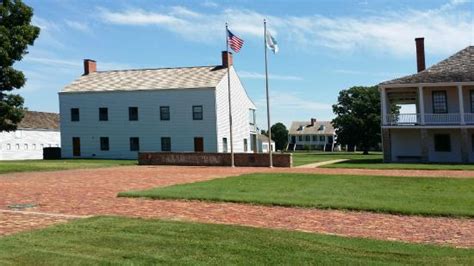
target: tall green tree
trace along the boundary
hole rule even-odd
[[[380,96],[377,86],[371,87],[352,87],[349,89],[340,91],[338,99],[338,103],[333,105],[333,111],[336,115],[336,118],[332,120],[333,126],[335,127],[337,136],[337,142],[343,145],[356,146],[364,152],[364,154],[368,154],[370,148],[376,147],[381,141],[381,117]]]
[[[279,123],[274,124],[271,128],[272,138],[275,142],[275,146],[276,150],[281,150],[285,149],[288,141],[288,131],[285,125],[284,124],[279,122]]]
[[[28,45],[32,45],[39,34],[40,30],[38,27],[31,25],[31,21],[33,14],[32,8],[26,5],[20,0],[2,0],[0,7],[0,131],[9,131],[16,130],[17,124],[22,120],[25,110],[23,106],[24,101],[22,97],[11,92],[15,89],[19,89],[24,86],[26,79],[22,72],[13,68],[13,64],[17,61],[20,61],[27,52]]]

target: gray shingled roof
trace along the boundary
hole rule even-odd
[[[400,78],[395,79],[381,83],[380,85],[403,84],[432,83],[459,82],[474,82],[474,46],[468,46],[468,47],[460,51],[448,58],[418,73]]]
[[[26,111],[23,119],[17,126],[18,129],[42,129],[59,130],[59,114],[55,113],[40,112],[30,111]]]
[[[268,136],[262,134],[258,134],[257,137],[258,140],[264,143],[268,143],[268,138],[269,140]],[[272,140],[272,144],[273,143],[276,141]]]
[[[103,71],[94,72],[80,77],[70,84],[65,87],[62,92],[110,91],[154,90],[165,89],[182,89],[205,88],[215,88],[225,75],[227,71],[221,66],[203,66],[201,67],[188,67],[170,68],[148,69],[125,70]]]
[[[335,134],[335,130],[330,121],[316,121],[314,125],[315,126],[311,126],[311,122],[309,121],[293,121],[290,128],[289,133],[289,134],[294,135],[308,135],[321,134],[330,135]],[[319,130],[323,127],[324,125],[323,130]]]

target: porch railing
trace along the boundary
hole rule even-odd
[[[457,113],[433,114],[435,113],[424,113],[424,125],[454,125],[461,124],[461,114]],[[398,125],[402,126],[417,125],[422,125],[421,114],[417,113],[403,113],[401,114],[386,114],[386,125]],[[465,124],[474,124],[474,113],[464,113],[464,120]]]

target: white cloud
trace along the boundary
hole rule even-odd
[[[65,21],[65,22],[67,26],[71,28],[82,32],[86,32],[87,33],[91,31],[91,30],[88,24],[83,22],[68,20]]]
[[[24,59],[25,62],[29,62],[48,66],[58,68],[58,69],[66,67],[67,68],[82,68],[83,64],[83,59],[62,59],[47,57],[40,57],[26,56]],[[128,64],[116,62],[112,62],[102,61],[97,61],[97,66],[98,70],[111,70],[124,69],[128,69],[133,68]]]
[[[220,7],[219,6],[216,2],[208,0],[205,1],[200,4],[205,7],[214,8]]]
[[[240,78],[253,79],[265,79],[265,75],[262,73],[253,72],[245,71],[238,71],[238,74]],[[303,80],[303,78],[298,76],[286,75],[269,74],[269,79],[280,80],[287,80],[298,81]]]
[[[100,18],[107,23],[123,25],[155,25],[180,35],[190,40],[204,42],[212,42],[219,41],[224,23],[228,21],[232,31],[246,39],[262,38],[262,18],[268,18],[270,30],[280,39],[280,44],[284,43],[288,46],[292,45],[310,50],[323,47],[338,51],[347,51],[382,52],[400,56],[413,55],[413,38],[423,36],[427,39],[426,45],[428,53],[446,55],[454,52],[472,43],[471,36],[465,32],[472,32],[472,12],[461,7],[469,1],[465,0],[452,0],[436,9],[424,10],[405,9],[405,10],[381,12],[363,17],[334,17],[318,15],[306,16],[273,16],[246,9],[229,9],[217,10],[213,13],[200,13],[185,7],[173,7],[160,11],[148,11],[140,9],[128,9],[120,11],[113,11],[104,8],[100,9]]]

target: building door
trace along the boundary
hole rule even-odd
[[[80,142],[80,138],[78,137],[74,137],[72,138],[73,150],[73,156],[81,156]]]
[[[291,136],[291,144],[297,143],[296,142],[296,137],[295,136]]]
[[[202,152],[204,151],[204,147],[203,138],[201,137],[195,137],[194,140],[194,151],[197,152]]]

